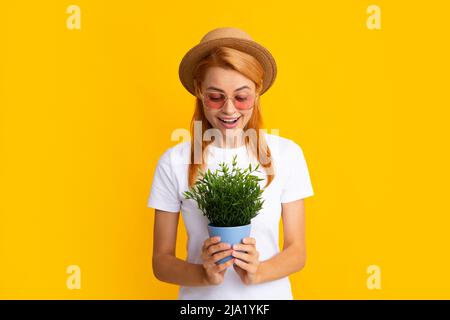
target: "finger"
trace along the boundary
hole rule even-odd
[[[218,236],[216,237],[211,237],[205,240],[204,243],[203,248],[201,249],[205,250],[211,245],[215,243],[221,242],[220,241],[220,237]]]
[[[228,256],[231,256],[232,250],[233,249],[228,249],[230,250],[223,251],[221,252],[208,257],[205,262],[205,264],[208,269],[213,268],[214,268],[218,265],[217,264],[216,262]]]
[[[238,274],[241,279],[246,276],[245,275],[246,271],[238,266],[235,262],[233,265],[233,268],[237,274]]]
[[[252,255],[237,251],[233,251],[232,254],[233,257],[240,259],[248,263],[251,263],[255,261],[256,260],[254,255]]]
[[[231,248],[230,244],[226,243],[218,243],[220,244],[211,245],[207,250],[208,254],[211,255],[216,254],[214,253],[218,252],[229,249]]]
[[[250,264],[243,261],[239,259],[235,259],[234,263],[239,267],[244,270],[251,273],[254,273],[254,267]]]
[[[228,256],[230,256],[233,250],[231,249],[224,251],[213,255],[212,258],[212,262],[214,262],[214,263]]]
[[[256,239],[251,237],[247,237],[243,239],[243,243],[245,244],[256,245]]]
[[[217,265],[216,264],[216,268],[217,272],[220,272],[231,266],[235,261],[235,259],[230,259],[230,260],[224,263]]]
[[[233,245],[233,247],[234,250],[244,251],[250,254],[255,254],[256,252],[256,246],[254,245],[238,244]]]

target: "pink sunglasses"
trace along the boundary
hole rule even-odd
[[[202,100],[204,104],[208,107],[212,109],[218,109],[222,108],[229,97],[223,93],[217,92],[207,92],[202,95]],[[244,110],[249,109],[253,107],[255,101],[255,97],[253,94],[245,93],[240,93],[233,97],[232,99],[234,106],[238,109]]]

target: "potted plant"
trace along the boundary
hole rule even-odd
[[[251,219],[258,215],[264,202],[262,195],[263,190],[260,189],[259,181],[265,180],[251,174],[259,169],[259,164],[252,169],[251,163],[246,169],[238,168],[236,160],[237,154],[232,158],[232,170],[230,171],[227,164],[222,162],[219,166],[220,168],[213,172],[209,169],[205,172],[199,171],[201,178],[196,181],[191,190],[183,193],[186,199],[192,199],[196,201],[199,208],[209,220],[208,231],[210,237],[220,236],[222,242],[229,243],[231,246],[242,242],[242,239],[250,236],[251,228]],[[233,257],[229,256],[216,262],[218,264],[224,263]]]

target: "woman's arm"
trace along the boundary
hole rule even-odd
[[[177,227],[178,227],[179,213],[168,212],[156,209],[155,210],[153,254],[152,260],[153,272],[156,278],[162,281],[183,286],[206,286],[207,284],[203,266],[200,264],[192,264],[177,258],[175,255],[176,249]]]
[[[276,280],[282,278],[299,271],[304,267],[306,259],[305,230],[305,217],[304,200],[302,199],[286,203],[282,203],[282,214],[284,239],[283,250],[272,258],[262,261],[258,269],[258,283]]]

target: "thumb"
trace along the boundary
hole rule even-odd
[[[242,277],[243,275],[244,270],[235,264],[233,264],[233,267],[237,274]]]

